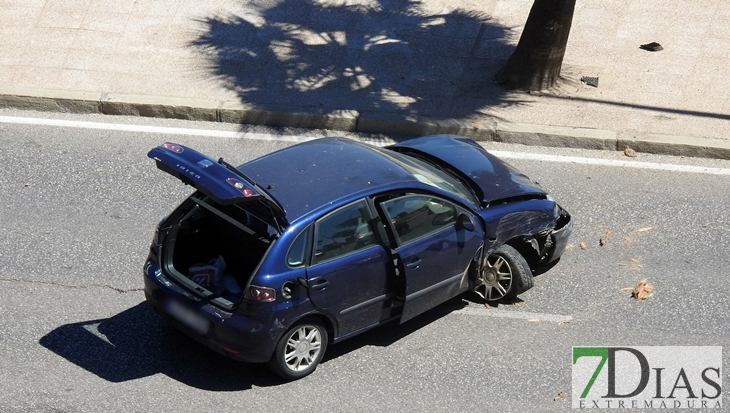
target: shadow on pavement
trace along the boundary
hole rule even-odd
[[[80,367],[107,381],[118,383],[142,378],[160,373],[192,387],[212,391],[237,391],[286,383],[269,370],[265,364],[244,363],[230,359],[211,350],[178,331],[160,318],[146,303],[143,302],[110,318],[62,325],[41,338],[39,344]],[[464,307],[464,302],[458,297],[401,325],[394,323],[375,329],[332,346],[327,351],[324,362],[368,345],[388,346],[453,311]]]
[[[146,303],[141,303],[110,318],[62,325],[40,339],[41,345],[82,368],[110,382],[122,382],[141,378],[161,373],[193,387],[217,391],[232,391],[248,389],[254,386],[265,386],[282,383],[277,377],[269,373],[265,365],[240,363],[213,352],[165,323]]]
[[[314,108],[396,113],[402,116],[425,116],[440,118],[469,116],[485,106],[520,103],[505,98],[505,91],[491,81],[493,74],[514,50],[504,40],[510,29],[495,23],[488,15],[477,11],[455,10],[434,14],[426,13],[420,2],[413,0],[378,0],[365,5],[326,4],[312,0],[284,0],[275,2],[260,2],[266,6],[248,6],[235,15],[209,17],[200,23],[207,29],[191,46],[209,57],[211,75],[221,80],[239,95],[242,102],[253,106],[280,105]]]

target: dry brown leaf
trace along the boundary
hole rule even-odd
[[[583,250],[586,250],[587,249],[587,245],[585,243],[581,242],[580,244],[580,248]]]
[[[559,394],[558,392],[558,395],[554,397],[554,401],[557,401],[563,399],[565,396],[564,392],[560,392]]]
[[[639,229],[638,228],[637,232],[646,232],[651,230],[655,227],[647,227]]]
[[[526,321],[531,322],[538,322],[541,320],[537,319],[529,319]]]
[[[571,252],[575,247],[575,245],[573,244],[568,244],[567,246],[566,244],[565,251],[567,252]]]
[[[638,283],[636,287],[629,287],[621,289],[621,291],[632,291],[632,296],[637,299],[644,300],[652,296],[654,292],[654,286],[645,279],[644,279]]]
[[[611,237],[613,233],[611,230],[608,230],[601,236],[599,240],[599,244],[602,246],[606,244]]]
[[[652,296],[654,291],[653,285],[649,283],[645,278],[636,286],[633,292],[635,298],[643,300]]]
[[[624,152],[625,156],[630,157],[636,157],[637,155],[637,153],[631,148],[627,146],[626,146],[624,150]]]
[[[625,244],[628,244],[626,245],[632,244],[636,242],[636,239],[631,237],[625,237]]]

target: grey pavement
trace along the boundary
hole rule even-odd
[[[530,144],[621,150],[627,145],[637,151],[730,159],[730,8],[723,0],[639,0],[615,2],[578,0],[563,67],[566,80],[557,90],[543,93],[508,92],[490,80],[509,56],[521,33],[533,0],[215,0],[0,0],[0,107],[68,112],[137,115],[406,135],[456,133],[479,139]],[[655,53],[640,49],[640,44],[659,42],[664,49]],[[598,77],[598,87],[580,82],[582,76]]]

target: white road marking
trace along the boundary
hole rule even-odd
[[[718,168],[671,164],[631,161],[610,160],[593,158],[542,154],[516,152],[491,150],[489,152],[500,158],[507,159],[535,160],[539,161],[595,165],[612,166],[630,168],[660,170],[678,172],[684,172],[699,173],[719,175],[730,175],[730,169],[726,168]]]
[[[475,316],[504,318],[521,319],[531,321],[565,322],[569,322],[574,319],[570,316],[564,315],[517,311],[498,309],[480,308],[466,307],[459,310],[453,311],[453,314],[468,315]]]
[[[269,134],[253,133],[247,133],[236,131],[226,131],[184,128],[152,126],[144,125],[122,124],[76,121],[53,119],[31,118],[0,116],[0,123],[24,124],[75,128],[147,133],[174,135],[196,136],[226,138],[249,139],[277,141],[302,142],[313,139],[305,137],[295,136],[285,136]]]
[[[140,125],[93,122],[52,119],[0,116],[0,123],[26,124],[78,128],[104,130],[108,130],[175,135],[197,136],[293,142],[302,142],[316,139],[311,137],[240,132],[236,131],[226,131]],[[536,161],[610,166],[617,167],[697,173],[719,175],[730,175],[730,168],[719,168],[649,162],[612,160],[582,157],[490,150],[491,153],[501,158],[510,159],[537,160]],[[370,143],[382,146],[395,142],[386,140],[366,141]]]

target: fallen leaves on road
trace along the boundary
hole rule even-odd
[[[575,245],[571,243],[572,244],[568,244],[565,249],[566,252],[571,252],[575,247]]]
[[[625,244],[629,245],[635,243],[636,241],[636,239],[631,237],[625,237],[624,242],[625,240]]]
[[[561,391],[562,392],[559,392],[557,396],[554,397],[554,401],[557,401],[563,399],[565,397],[565,393]]]
[[[631,147],[626,146],[624,150],[624,155],[628,157],[636,157],[637,155],[637,154],[634,149],[630,148]]]
[[[581,242],[580,244],[580,248],[583,250],[586,250],[587,249],[587,245],[585,243]]]
[[[636,287],[629,287],[621,289],[621,291],[632,291],[632,296],[637,299],[644,300],[652,296],[654,291],[654,286],[645,279],[644,279],[638,283]]]
[[[603,246],[604,245],[606,244],[613,234],[614,233],[610,230],[608,230],[600,237],[599,241],[599,245]]]
[[[638,232],[646,232],[654,229],[654,227],[644,227],[646,228],[641,228],[636,231]]]

